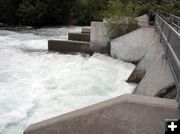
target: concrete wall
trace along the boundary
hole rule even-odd
[[[155,62],[150,68],[141,81],[136,88],[134,92],[136,94],[140,95],[155,96],[162,90],[165,88],[166,88],[174,83],[174,79],[171,72],[168,62],[163,54],[159,56]]]
[[[91,30],[91,27],[82,27],[81,33],[86,33],[90,34]]]
[[[90,42],[90,34],[88,33],[68,33],[68,40],[82,41],[89,42]]]
[[[91,51],[90,47],[90,43],[86,42],[78,41],[70,41],[54,40],[49,40],[48,43],[48,50],[58,51],[59,52],[63,53],[78,52],[86,53],[91,54],[94,52],[92,51]]]
[[[154,45],[150,46],[145,54],[145,56],[140,61],[133,72],[128,79],[128,82],[139,83],[142,78],[143,78],[145,74],[157,59],[160,55],[164,54],[164,50],[162,44],[160,43],[160,39],[158,35],[157,35],[155,40],[154,40],[152,44]]]
[[[175,100],[162,99],[151,97],[140,96],[134,95],[124,95],[119,97],[118,97],[89,107],[69,113],[60,116],[38,123],[31,125],[24,131],[24,134],[121,134],[165,134],[165,119],[173,119],[180,118],[180,111],[177,107]]]
[[[109,44],[109,40],[107,30],[108,25],[107,23],[99,22],[91,22],[91,32],[90,36],[91,48],[96,52],[105,53],[109,53],[110,49]]]
[[[149,26],[148,19],[148,15],[145,14],[145,15],[140,16],[135,19],[138,21],[138,25],[142,27],[149,27],[153,28],[153,26]]]
[[[145,54],[145,53],[150,46],[151,46],[153,41],[155,40],[157,35],[154,28],[148,28],[142,27],[144,28],[140,28],[132,32],[115,39],[111,41],[111,55],[112,57],[120,59],[126,61],[133,62],[137,62],[141,59],[142,59]]]

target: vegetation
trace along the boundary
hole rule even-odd
[[[151,9],[160,9],[174,14],[180,16],[180,0],[0,0],[0,23],[3,23],[11,25],[23,25],[40,26],[51,25],[74,24],[78,24],[80,25],[85,24],[89,24],[93,20],[101,20],[105,17],[110,18],[121,18],[122,16],[126,16],[135,17],[147,13]]]
[[[107,23],[108,21],[108,35],[110,39],[110,40],[115,38],[132,31],[138,28],[137,20],[134,18],[138,16],[137,15],[136,3],[132,1],[124,1],[126,2],[121,1],[121,2],[117,0],[112,0],[114,1],[109,1],[108,5],[108,9],[104,12],[104,18],[105,16]]]
[[[154,10],[155,11],[158,9],[174,14],[180,16],[180,1],[178,0],[134,0],[109,0],[108,3],[108,7],[106,11],[104,12],[104,16],[108,22],[109,26],[108,27],[108,34],[110,39],[113,39],[120,36],[124,34],[132,31],[138,28],[138,23],[137,25],[136,17],[140,16],[144,14],[148,14],[150,10]]]
[[[108,36],[110,40],[114,39],[125,34],[135,30],[139,27],[136,20],[133,18],[124,18],[129,21],[125,22],[126,21],[122,22],[114,22],[116,23],[109,21],[108,23],[108,27],[107,31],[108,29],[107,33],[108,31]]]
[[[91,20],[101,20],[102,16],[100,16],[101,12],[102,12],[106,9],[108,0],[0,0],[0,23],[10,24],[15,25],[26,25],[37,26],[48,25],[52,25],[73,24],[86,24],[90,23]]]
[[[98,21],[102,20],[103,16],[103,12],[107,9],[108,1],[109,0],[76,0],[76,1],[73,7],[72,6],[71,15],[74,17],[72,18],[77,18],[78,23],[81,24],[89,24],[92,20],[96,20]]]

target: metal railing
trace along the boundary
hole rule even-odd
[[[156,14],[155,25],[156,30],[160,33],[161,41],[162,44],[166,52],[165,54],[169,63],[174,79],[177,90],[177,95],[176,99],[178,103],[178,108],[180,108],[180,32],[179,34],[180,28],[180,17],[175,16],[171,14],[162,11],[158,11]]]
[[[169,24],[178,32],[180,33],[180,17],[174,15],[160,10],[157,11],[157,12],[159,15],[160,16]]]

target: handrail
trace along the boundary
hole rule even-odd
[[[161,10],[158,10],[157,12],[159,15],[164,14],[164,16],[172,16],[172,18],[176,18],[174,19],[179,20],[180,18],[179,16],[176,16],[170,13],[165,12]]]
[[[160,16],[167,22],[176,29],[176,31],[180,33],[180,17],[174,15],[170,13],[165,12],[161,10],[158,10],[157,12],[159,16]]]
[[[177,90],[177,95],[176,99],[178,103],[178,108],[180,108],[180,32],[180,17],[167,13],[162,11],[158,11],[156,14],[155,25],[156,30],[160,33],[161,37],[161,42],[164,47],[166,52],[165,54],[167,58],[172,72]]]

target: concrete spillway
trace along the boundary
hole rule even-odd
[[[180,118],[180,111],[176,107],[176,101],[172,100],[161,99],[152,97],[146,97],[134,95],[123,95],[125,96],[118,97],[86,108],[76,111],[59,116],[30,126],[25,130],[24,134],[161,134],[165,133],[164,125],[164,120],[167,118]]]
[[[151,96],[156,96],[158,93],[159,92],[165,88],[168,87],[174,83],[174,80],[169,66],[167,60],[166,60],[164,55],[160,55],[153,64],[147,72],[143,78],[138,85],[134,92],[135,94]]]
[[[153,43],[156,39],[157,35],[154,28],[147,28],[143,27],[125,35],[115,39],[111,41],[111,55],[112,57],[120,59],[125,61],[136,62],[140,60],[145,54],[145,53],[147,50]]]
[[[174,87],[174,80],[171,73],[169,65],[165,56],[164,55],[165,52],[160,41],[159,35],[157,33],[154,28],[147,28],[147,19],[143,17],[137,19],[144,20],[140,22],[143,27],[132,32],[115,39],[111,41],[110,46],[110,55],[115,58],[126,61],[138,63],[135,69],[127,81],[139,83],[135,90],[133,95],[125,95],[102,102],[73,112],[58,116],[54,118],[40,122],[36,124],[30,125],[24,132],[24,134],[76,134],[120,134],[118,133],[127,134],[161,134],[165,133],[165,119],[176,119],[180,118],[180,111],[177,107],[177,102],[172,99],[161,99],[157,97],[166,96],[166,93],[171,92],[172,98],[176,95],[176,91]],[[108,40],[106,32],[106,24],[98,22],[92,22],[91,32],[92,36],[90,46],[94,48],[95,52],[98,52],[107,47],[108,47]]]
[[[136,88],[134,92],[134,94],[144,95],[149,96],[160,96],[162,95],[158,93],[162,93],[164,92],[168,94],[168,90],[174,85],[174,80],[168,63],[164,55],[165,54],[165,50],[164,50],[162,45],[160,42],[160,38],[158,34],[156,32],[154,28],[146,28],[144,27],[139,29],[120,37],[111,41],[111,53],[112,57],[131,62],[138,62],[138,63],[135,69],[128,79],[127,82],[139,83]],[[167,95],[168,98],[175,98],[176,94],[176,90],[169,94],[171,95]]]
[[[135,69],[131,75],[128,80],[128,82],[139,83],[140,81],[144,76],[149,69],[157,59],[160,55],[164,54],[164,50],[162,44],[160,43],[160,39],[159,35],[156,35],[155,39],[154,40],[150,46],[148,46],[148,48],[145,53],[145,54],[141,60],[140,60]]]

